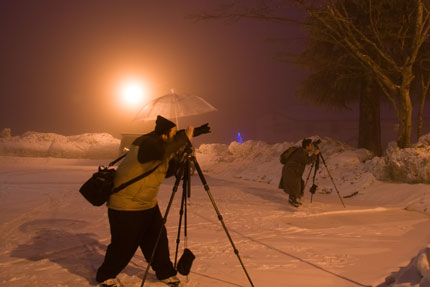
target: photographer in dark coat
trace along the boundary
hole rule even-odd
[[[306,165],[310,164],[316,160],[320,151],[317,147],[311,156],[308,155],[313,149],[312,139],[304,139],[302,142],[302,147],[298,147],[289,157],[283,167],[282,172],[282,176],[280,181],[279,188],[285,190],[283,191],[289,194],[289,202],[292,206],[297,207],[301,206],[300,199],[303,195],[304,183],[302,177]]]

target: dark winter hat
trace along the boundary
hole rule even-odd
[[[176,126],[176,124],[159,115],[158,115],[156,120],[155,133],[160,134],[158,135],[165,134],[172,128]]]
[[[312,143],[312,140],[310,139],[303,139],[302,142],[302,148],[306,148],[308,145]]]

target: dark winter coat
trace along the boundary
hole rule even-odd
[[[279,184],[279,188],[285,190],[283,191],[299,199],[302,195],[303,183],[302,176],[306,165],[311,163],[316,160],[316,155],[309,156],[305,149],[300,147],[291,155],[285,165],[283,166],[281,179]]]

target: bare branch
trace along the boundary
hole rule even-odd
[[[380,34],[376,27],[374,20],[374,15],[372,5],[373,1],[371,0],[369,0],[369,8],[370,20],[373,33],[374,36],[380,46],[383,46],[382,41],[380,38]]]
[[[344,16],[341,13],[336,7],[329,8],[333,13],[334,17],[337,17],[340,23],[344,24],[344,28],[351,33],[345,33],[345,37],[349,37],[351,41],[359,47],[363,47],[361,43],[363,41],[368,44],[375,49],[375,50],[381,57],[383,59],[390,65],[392,69],[396,71],[400,71],[400,68],[396,62],[388,54],[383,52],[376,44],[375,42],[371,40],[359,29],[350,21]],[[357,33],[360,38],[355,37],[354,32]],[[365,50],[364,48],[359,50]]]

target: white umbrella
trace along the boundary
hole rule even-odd
[[[178,118],[206,113],[207,112],[215,111],[218,110],[201,97],[189,95],[179,95],[173,92],[157,98],[151,101],[144,105],[142,109],[137,113],[135,120],[155,120],[158,114],[166,118],[172,119],[176,119],[176,123],[178,126]]]

